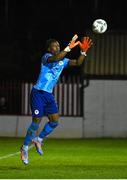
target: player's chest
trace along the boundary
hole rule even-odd
[[[60,61],[52,63],[51,69],[55,70],[59,70],[58,71],[64,68],[64,62],[63,61]]]
[[[63,70],[64,66],[64,62],[63,61],[60,61],[52,63],[52,67],[50,69],[54,75],[55,74],[59,73]]]

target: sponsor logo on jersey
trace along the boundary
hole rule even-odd
[[[63,61],[59,61],[59,65],[63,65]]]
[[[39,110],[36,109],[34,112],[37,116],[39,114]]]

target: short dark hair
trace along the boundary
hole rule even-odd
[[[46,42],[46,50],[50,47],[51,43],[57,42],[57,40],[55,39],[48,39]]]

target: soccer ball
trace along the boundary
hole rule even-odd
[[[101,19],[96,19],[93,23],[92,28],[93,32],[100,34],[104,33],[107,29],[107,22],[105,20]]]

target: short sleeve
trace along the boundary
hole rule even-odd
[[[64,58],[64,68],[68,67],[69,63],[69,59],[68,58]]]
[[[53,56],[52,55],[51,53],[47,53],[43,55],[41,59],[41,62],[44,64],[46,64],[49,57]]]

